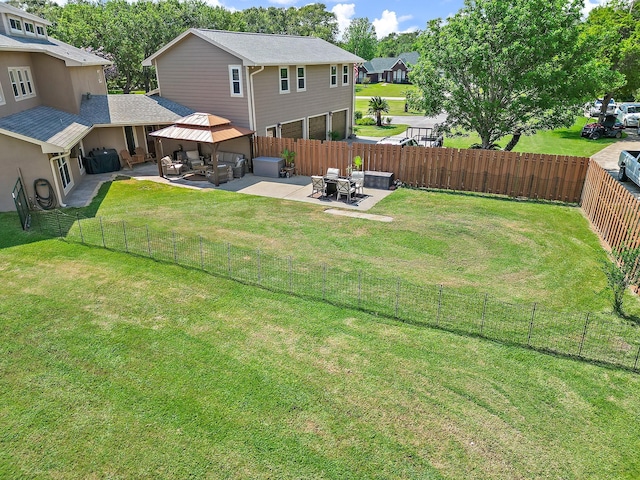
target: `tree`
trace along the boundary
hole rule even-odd
[[[346,50],[367,60],[374,58],[376,52],[377,40],[374,25],[369,22],[368,18],[355,18],[350,23],[343,35],[343,42],[342,47]]]
[[[613,249],[611,253],[612,261],[606,260],[603,263],[603,269],[607,279],[608,285],[611,289],[613,294],[612,305],[614,312],[620,315],[624,315],[623,308],[623,303],[624,293],[630,285],[637,285],[640,278],[640,270],[639,266],[640,254],[640,247],[630,247],[624,243],[619,247]]]
[[[419,37],[420,60],[410,74],[410,78],[420,91],[407,96],[411,108],[424,110],[427,115],[448,114],[443,128],[478,132],[482,148],[488,148],[503,136],[511,134],[512,138],[505,149],[510,150],[516,145],[521,135],[573,124],[579,106],[592,97],[601,85],[603,70],[594,59],[585,42],[580,43],[581,0],[465,0],[465,6],[446,22],[434,19]]]
[[[633,98],[640,86],[640,77],[637,73],[640,69],[640,11],[633,9],[633,3],[622,0],[616,0],[608,4],[594,8],[590,13],[585,23],[585,27],[582,34],[585,40],[591,42],[596,50],[596,56],[606,74],[602,91],[604,96],[600,117],[601,121],[606,113],[610,98],[627,99]]]
[[[376,125],[380,128],[382,125],[382,113],[389,113],[389,106],[387,100],[379,96],[370,98],[368,112],[368,113],[376,116]]]
[[[417,50],[417,42],[419,31],[414,32],[404,33],[392,33],[378,41],[376,51],[376,57],[398,57],[400,54]]]

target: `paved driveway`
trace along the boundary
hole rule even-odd
[[[617,179],[619,168],[617,163],[621,150],[640,150],[640,137],[627,131],[628,137],[610,145],[591,157],[595,161],[605,169],[609,173]],[[636,198],[640,199],[640,187],[632,182],[628,181],[622,183]]]

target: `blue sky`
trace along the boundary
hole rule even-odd
[[[428,20],[439,18],[445,18],[457,12],[463,6],[464,0],[349,0],[337,1],[325,0],[324,3],[328,9],[336,14],[342,32],[348,25],[350,20],[356,18],[367,17],[375,27],[379,39],[393,32],[405,32],[425,29]],[[241,10],[255,6],[270,7],[301,7],[310,3],[317,3],[312,0],[207,0],[214,5],[219,5],[231,9]],[[604,0],[585,0],[585,14],[596,5],[604,2]]]

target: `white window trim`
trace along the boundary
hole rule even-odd
[[[230,95],[233,97],[243,97],[244,95],[243,91],[242,67],[241,65],[228,65],[229,73]],[[238,70],[238,78],[237,82],[239,83],[239,93],[235,93],[233,88],[235,80],[233,80],[233,70]]]
[[[8,69],[15,100],[19,101],[35,97],[37,96],[30,69],[28,66],[22,66],[20,67],[9,67]],[[25,93],[22,94],[21,83],[25,84]],[[21,75],[23,78],[22,82],[18,79]],[[13,90],[14,83],[15,84],[17,92]],[[13,71],[13,81],[11,81],[11,74]],[[30,86],[31,92],[28,91]]]
[[[347,87],[350,83],[349,78],[353,69],[350,69],[348,64],[344,64],[343,66],[342,64],[342,85]],[[346,67],[346,71],[345,73],[345,69]],[[346,77],[346,82],[345,80]]]
[[[71,169],[68,160],[68,156],[64,156],[56,159],[56,164],[57,172],[61,181],[61,184],[63,188],[63,193],[67,194],[74,184],[74,181]],[[63,176],[63,171],[66,171],[69,177],[68,182],[65,187],[65,182],[66,180]],[[63,167],[66,166],[66,169]]]
[[[329,86],[330,88],[334,88],[338,86],[338,72],[337,65],[330,65],[330,81]],[[335,84],[333,81],[334,76],[335,78]],[[335,68],[335,75],[333,72]]]
[[[298,92],[302,92],[306,91],[306,67],[304,66],[296,66],[296,91]],[[301,78],[298,74],[299,69],[303,69],[303,75]],[[302,79],[304,85],[301,89],[299,86],[299,80]]]
[[[36,35],[37,37],[46,38],[47,36],[47,34],[46,27],[37,24],[35,25]],[[42,32],[44,33],[39,33],[38,29],[42,29]]]
[[[0,105],[5,105],[6,103],[6,98],[3,91],[2,86],[0,83]]]
[[[9,28],[11,33],[24,34],[23,25],[23,20],[17,17],[10,17],[8,18],[9,24]],[[15,29],[11,24],[12,20],[16,22],[19,22],[21,28],[19,29]]]
[[[36,35],[35,29],[35,25],[31,22],[23,22],[23,26],[24,32],[25,35],[35,37]],[[31,25],[31,27],[33,30],[33,32],[28,31],[27,26],[27,25]]]
[[[278,77],[279,93],[281,94],[285,94],[290,93],[290,83],[291,79],[290,76],[289,67],[287,66],[279,66],[278,69]],[[283,89],[282,86],[282,81],[285,80],[285,79],[281,77],[282,70],[286,70],[287,72],[287,78],[286,76],[287,85],[287,89]]]

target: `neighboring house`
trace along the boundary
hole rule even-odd
[[[160,95],[198,111],[205,111],[231,120],[233,124],[254,130],[258,136],[268,136],[311,139],[342,139],[351,134],[354,105],[354,65],[364,60],[319,38],[284,35],[276,35],[197,29],[189,29],[144,61],[142,65],[155,67]]]
[[[419,56],[418,52],[401,53],[400,57],[374,58],[360,66],[358,70],[358,83],[362,83],[363,78],[368,77],[372,83],[384,82],[387,83],[409,83],[408,74],[412,65],[416,64],[419,60]]]
[[[99,147],[133,150],[137,145],[152,153],[153,144],[148,144],[147,133],[189,114],[192,110],[162,98],[139,95],[108,95],[103,66],[111,64],[107,60],[49,37],[47,33],[49,22],[0,1],[0,153],[0,211],[15,210],[12,191],[20,177],[28,197],[34,198],[33,184],[36,179],[45,179],[52,185],[58,205],[65,205],[65,200],[82,181],[86,173],[79,153]]]

